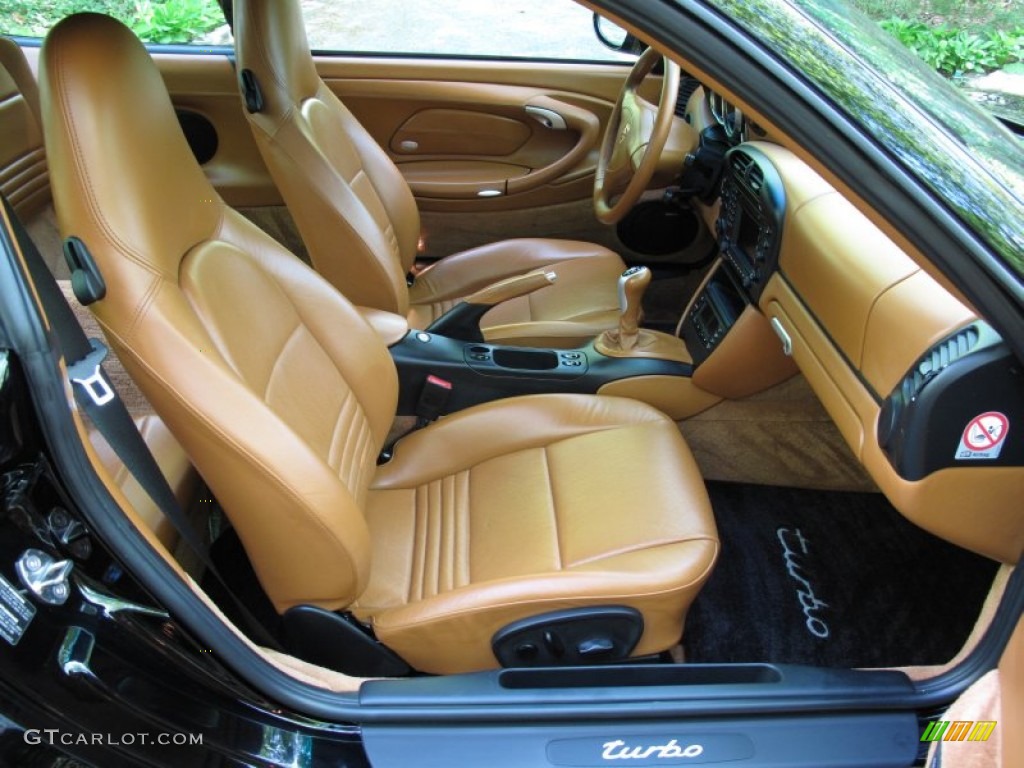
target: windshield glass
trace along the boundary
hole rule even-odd
[[[789,4],[762,0],[713,0],[721,12],[736,19],[780,56],[788,61],[946,201],[1020,275],[1024,275],[1024,153],[1020,140],[956,89],[879,26],[843,0],[790,0]]]

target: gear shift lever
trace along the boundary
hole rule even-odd
[[[692,360],[682,340],[676,336],[648,329],[639,329],[642,298],[653,276],[647,267],[637,266],[624,271],[618,281],[618,293],[621,313],[617,330],[605,330],[595,339],[594,346],[596,352],[607,357],[628,358],[650,358],[692,364]]]
[[[639,329],[639,320],[643,296],[651,280],[651,272],[647,267],[637,266],[629,268],[623,272],[618,281],[618,288],[619,304],[621,313],[619,322],[618,345],[624,352],[632,349],[636,345]]]

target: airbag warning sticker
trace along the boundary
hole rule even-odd
[[[19,594],[12,584],[0,575],[0,636],[11,645],[16,645],[19,641],[35,615],[35,606]]]
[[[1009,420],[1003,413],[990,411],[973,418],[967,425],[964,431],[955,456],[956,460],[990,460],[998,458],[1005,443],[1009,427]]]

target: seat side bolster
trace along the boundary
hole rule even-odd
[[[364,589],[369,574],[369,533],[353,495],[317,454],[251,392],[217,354],[191,355],[197,345],[193,337],[180,331],[189,324],[175,321],[162,303],[161,311],[150,313],[145,336],[137,332],[130,347],[107,327],[104,332],[122,362],[196,465],[203,468],[204,479],[230,516],[269,598],[280,612],[298,603],[311,603],[330,609],[342,608]],[[243,436],[236,428],[239,423],[250,425]],[[187,369],[178,363],[189,359]]]
[[[160,418],[154,414],[148,414],[134,419],[139,431],[180,505],[184,508],[190,503],[198,485],[199,479],[186,454],[170,433]],[[172,549],[179,536],[172,523],[164,516],[152,498],[142,489],[100,432],[93,430],[88,434],[98,457],[112,478],[120,487],[138,514],[165,546]]]
[[[412,267],[416,256],[420,233],[421,223],[417,204],[408,184],[397,167],[385,151],[327,85],[321,81],[318,96],[332,111],[341,124],[346,135],[358,151],[364,169],[387,212],[394,233],[401,269],[406,274]]]

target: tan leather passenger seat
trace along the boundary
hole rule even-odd
[[[51,270],[58,278],[67,277],[68,271],[61,253],[61,245],[53,210],[48,168],[43,143],[42,121],[40,117],[38,87],[22,49],[12,40],[0,36],[0,137],[0,191],[9,202]]]
[[[31,236],[51,269],[59,275],[66,272],[61,254],[59,233],[49,222],[46,211],[51,201],[51,191],[44,147],[38,88],[24,54],[14,41],[0,36],[0,135],[4,136],[0,148],[0,190],[11,204],[20,220],[33,224]],[[188,506],[197,487],[198,478],[184,451],[155,414],[149,413],[136,416],[136,424],[180,504]],[[141,517],[165,545],[172,549],[178,537],[174,528],[135,480],[99,433],[92,430],[90,437],[105,467]]]
[[[405,279],[415,260],[420,228],[419,212],[408,185],[395,164],[318,76],[309,48],[299,4],[296,0],[235,0],[233,10],[239,73],[252,72],[262,95],[262,109],[247,114],[259,149],[299,228],[315,268],[354,303],[407,316],[412,327],[423,328],[468,295],[490,283],[545,266],[558,274],[558,282],[533,294],[505,302],[486,314],[480,323],[486,339],[549,346],[580,346],[618,322],[617,278],[625,267],[618,255],[593,243],[542,239],[511,239],[446,257],[419,275],[410,289]]]
[[[398,378],[388,350],[352,304],[316,273],[223,203],[192,158],[158,72],[140,42],[120,22],[86,13],[56,25],[43,48],[42,74],[47,143],[62,230],[83,239],[108,282],[108,296],[91,307],[128,369],[191,457],[231,520],[273,605],[282,612],[299,605],[353,610],[413,666],[427,672],[458,672],[496,666],[491,637],[510,622],[559,609],[620,605],[639,610],[645,623],[637,654],[661,652],[679,639],[685,613],[716,560],[718,541],[710,504],[694,460],[673,422],[644,404],[625,399],[575,395],[532,396],[495,402],[454,414],[400,441],[390,462],[376,465],[396,408]]]

